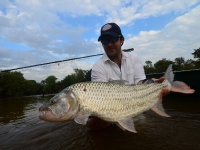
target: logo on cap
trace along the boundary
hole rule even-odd
[[[109,24],[107,24],[103,26],[102,31],[105,31],[110,29],[111,28],[113,27]]]

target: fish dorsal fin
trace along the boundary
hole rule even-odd
[[[134,123],[132,118],[125,118],[125,119],[118,121],[118,122],[121,127],[122,128],[131,132],[137,133],[137,131],[135,129]]]
[[[88,119],[91,114],[84,114],[78,113],[75,118],[74,120],[76,123],[86,125],[87,123],[87,121]]]
[[[170,64],[167,69],[164,75],[165,80],[166,78],[171,84],[174,80],[174,74],[172,70],[172,64]]]
[[[153,107],[153,108],[150,109],[159,115],[165,117],[170,117],[165,111],[162,104],[162,94],[160,94],[158,99],[156,103]]]

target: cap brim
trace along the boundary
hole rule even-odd
[[[120,35],[112,32],[105,32],[103,33],[99,36],[98,41],[100,41],[103,35],[108,35],[115,36],[116,37]]]

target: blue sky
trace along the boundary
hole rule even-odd
[[[193,59],[192,52],[196,49],[200,47],[200,32],[199,28],[200,20],[200,0],[121,0],[73,0],[73,3],[69,0],[56,1],[48,0],[0,0],[0,70],[8,69],[43,63],[65,59],[96,54],[104,52],[100,43],[97,42],[101,26],[109,22],[115,22],[121,27],[125,40],[123,48],[134,48],[136,53],[141,56],[144,64],[148,60],[155,62],[163,58],[173,60],[178,57],[183,57],[186,59]],[[60,81],[67,75],[72,73],[74,68],[90,70],[93,64],[99,57],[95,57],[90,59],[65,63],[59,65],[54,65],[46,67],[34,68],[22,71],[26,79],[32,79],[37,81],[41,81],[50,75],[55,75]]]

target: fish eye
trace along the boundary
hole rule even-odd
[[[55,103],[52,99],[49,104],[49,105],[53,105]]]
[[[57,99],[51,99],[50,101],[50,105],[52,105],[56,103],[57,101]]]

